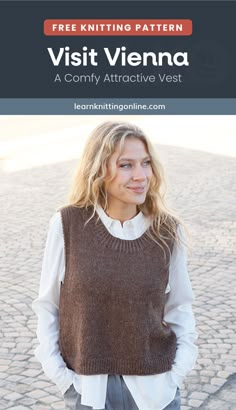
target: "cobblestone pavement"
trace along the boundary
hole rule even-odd
[[[208,398],[200,408],[200,410],[213,410],[217,409],[228,410],[235,409],[236,405],[236,375],[234,374],[234,375],[229,377],[226,383],[213,395]]]
[[[236,410],[236,332],[235,307],[236,301],[235,248],[235,189],[234,180],[236,164],[234,158],[226,157],[182,148],[159,146],[160,156],[167,169],[171,188],[170,202],[185,220],[192,235],[192,254],[189,260],[189,270],[196,298],[194,306],[199,334],[199,359],[195,368],[187,378],[182,390],[182,410],[199,409]],[[1,182],[0,203],[1,207],[0,218],[1,227],[0,234],[1,245],[0,250],[1,263],[0,270],[1,279],[0,298],[0,409],[24,410],[28,409],[39,410],[63,409],[62,398],[56,387],[45,377],[33,354],[34,348],[38,345],[35,334],[36,326],[36,318],[31,309],[32,300],[36,298],[39,284],[42,256],[49,220],[57,207],[63,205],[75,160],[59,163],[7,174],[0,174]]]

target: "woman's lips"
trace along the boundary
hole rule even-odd
[[[141,193],[145,192],[145,187],[127,187],[128,189],[136,193]]]

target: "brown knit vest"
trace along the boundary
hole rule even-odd
[[[77,373],[89,375],[96,374],[144,375],[162,373],[171,369],[176,353],[176,335],[167,324],[163,322],[163,315],[166,298],[165,291],[168,281],[169,259],[167,251],[165,260],[162,249],[144,233],[140,238],[133,240],[122,240],[111,235],[101,221],[97,221],[97,213],[85,227],[86,222],[92,214],[91,209],[87,210],[72,206],[61,209],[65,248],[65,278],[61,288],[59,312],[59,321],[60,325],[59,340],[60,351],[68,367]],[[169,239],[168,243],[172,251],[173,245],[173,240]]]

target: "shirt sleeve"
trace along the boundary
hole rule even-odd
[[[37,336],[39,344],[34,353],[36,357],[41,364],[46,376],[54,382],[58,387],[62,394],[66,391],[73,382],[74,372],[67,367],[60,353],[58,340],[59,336],[59,302],[61,282],[64,277],[65,264],[64,249],[64,243],[60,213],[56,213],[51,219],[44,253],[38,298],[32,302],[32,309],[36,314],[38,319],[37,328]]]
[[[171,370],[171,375],[176,385],[180,387],[185,377],[194,367],[198,354],[198,349],[195,343],[198,337],[195,327],[195,320],[192,309],[192,304],[194,300],[194,296],[187,268],[187,251],[185,246],[182,242],[179,244],[175,244],[173,250],[170,263],[169,276],[169,283],[170,289],[164,311],[164,321],[168,323],[177,336],[177,348],[175,360]],[[185,238],[182,229],[179,225],[178,229],[178,233],[181,238]]]

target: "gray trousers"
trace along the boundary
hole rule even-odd
[[[108,375],[107,393],[105,405],[105,410],[143,410],[138,408],[131,394],[124,381],[122,376],[116,375]],[[64,395],[65,410],[91,410],[93,407],[81,405],[81,396],[74,388],[72,384],[71,386]],[[174,399],[164,410],[180,410],[180,393],[178,388],[176,395]]]

